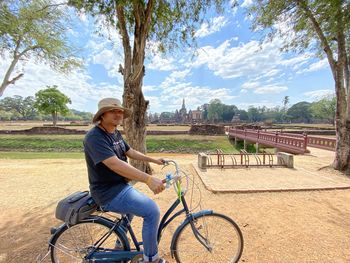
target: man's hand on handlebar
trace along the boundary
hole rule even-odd
[[[163,165],[167,162],[162,158],[158,159],[155,159],[154,163],[158,164],[159,165]]]
[[[147,183],[148,187],[152,190],[154,194],[157,194],[163,191],[165,188],[163,181],[161,179],[154,177],[150,177],[147,181]]]

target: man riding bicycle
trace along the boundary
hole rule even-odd
[[[151,176],[139,170],[128,164],[127,158],[148,162],[152,162],[159,165],[163,164],[164,159],[155,159],[145,155],[133,149],[125,142],[117,128],[118,125],[122,124],[123,118],[130,117],[131,111],[123,107],[118,99],[110,98],[104,98],[98,102],[98,112],[93,116],[93,123],[97,124],[86,135],[84,141],[84,149],[87,166],[91,194],[96,202],[103,210],[115,212],[123,214],[128,214],[130,219],[135,215],[143,218],[143,224],[142,233],[144,253],[144,262],[167,263],[164,259],[159,258],[158,252],[157,233],[159,223],[160,213],[158,205],[151,199],[138,191],[128,183],[131,180],[143,182],[156,194],[162,192],[165,188],[162,180]]]

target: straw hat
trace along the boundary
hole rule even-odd
[[[108,111],[112,110],[117,109],[123,110],[124,115],[124,119],[129,117],[131,114],[131,110],[128,109],[123,107],[120,101],[120,100],[113,98],[105,98],[101,100],[100,100],[98,104],[98,110],[96,114],[94,116],[92,122],[95,123],[99,121],[102,114],[103,114]]]

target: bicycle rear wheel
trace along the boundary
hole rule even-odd
[[[94,218],[94,219],[81,222],[75,225],[69,227],[65,225],[58,234],[57,232],[50,245],[51,249],[51,259],[53,263],[82,263],[85,256],[93,249],[96,242],[112,228],[113,223]],[[126,243],[125,239],[116,231],[113,231],[101,246],[100,249],[115,249],[118,245],[118,249],[125,250],[129,247]]]
[[[233,220],[226,216],[218,213],[212,213],[214,214],[202,215],[196,218],[192,221],[196,230],[202,236],[201,240],[205,243],[207,247],[198,241],[191,226],[191,221],[185,225],[175,238],[174,245],[174,252],[175,258],[178,263],[185,263],[194,262],[198,263],[205,262],[235,263],[240,259],[243,249],[243,236],[237,224]]]

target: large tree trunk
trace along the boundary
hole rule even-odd
[[[345,34],[344,22],[347,17],[344,13],[343,7],[341,1],[333,3],[336,10],[336,26],[337,30],[335,38],[337,42],[337,55],[334,54],[330,45],[314,15],[312,14],[311,10],[306,1],[295,1],[298,5],[305,13],[305,15],[309,18],[325,52],[330,66],[335,83],[336,103],[336,114],[335,118],[336,128],[336,138],[337,140],[335,158],[333,164],[335,169],[349,173],[350,171],[350,94],[349,63]]]
[[[124,120],[124,127],[123,127],[128,143],[136,150],[146,154],[147,153],[146,146],[146,112],[148,104],[148,101],[145,101],[144,97],[141,90],[142,82],[138,83],[135,83],[124,89],[123,100],[124,106],[132,111],[132,115],[128,118]],[[140,170],[151,174],[152,172],[150,165],[146,163],[139,161],[134,160],[130,160],[130,164]]]
[[[335,68],[336,74],[333,74],[335,81],[335,87],[337,100],[336,115],[336,132],[337,136],[336,153],[335,159],[333,165],[335,169],[350,173],[350,116],[349,73],[349,65],[348,56],[346,48],[346,38],[344,33],[345,31],[343,20],[345,16],[344,16],[340,3],[337,7],[337,32],[336,36],[337,42],[337,46],[338,60]]]
[[[57,112],[53,112],[52,115],[53,122],[53,126],[56,127],[57,123],[57,116],[58,118]]]
[[[343,171],[347,173],[350,173],[350,121],[348,120],[344,120],[338,119],[336,122],[336,135],[337,139],[336,150],[335,159],[333,163],[333,167],[338,170]]]
[[[122,37],[124,52],[124,69],[121,65],[119,70],[124,79],[124,86],[123,101],[124,107],[129,108],[132,112],[131,116],[123,122],[124,126],[123,128],[128,142],[132,148],[146,154],[146,111],[148,106],[148,102],[144,98],[142,91],[142,86],[144,74],[144,63],[146,42],[150,26],[152,9],[153,9],[153,0],[149,0],[145,9],[144,8],[139,1],[134,1],[133,6],[135,22],[134,31],[134,37],[133,50],[131,50],[130,40],[128,31],[126,24],[123,6],[121,5],[117,5],[117,16],[119,24],[119,30]],[[132,160],[129,162],[136,168],[147,173],[151,174],[152,170],[151,169],[150,164],[138,161]]]
[[[0,97],[2,96],[6,88],[11,84],[15,84],[15,82],[21,78],[24,74],[22,73],[19,74],[11,80],[10,81],[10,77],[16,65],[19,60],[19,56],[15,56],[10,65],[8,69],[0,86]]]
[[[19,74],[11,80],[10,81],[10,77],[15,68],[15,67],[19,60],[29,49],[27,49],[20,53],[19,50],[21,43],[21,39],[20,39],[16,42],[16,46],[14,51],[13,52],[13,59],[7,71],[6,72],[3,80],[0,87],[0,98],[3,94],[5,89],[11,84],[15,84],[15,82],[25,75],[22,73]]]

